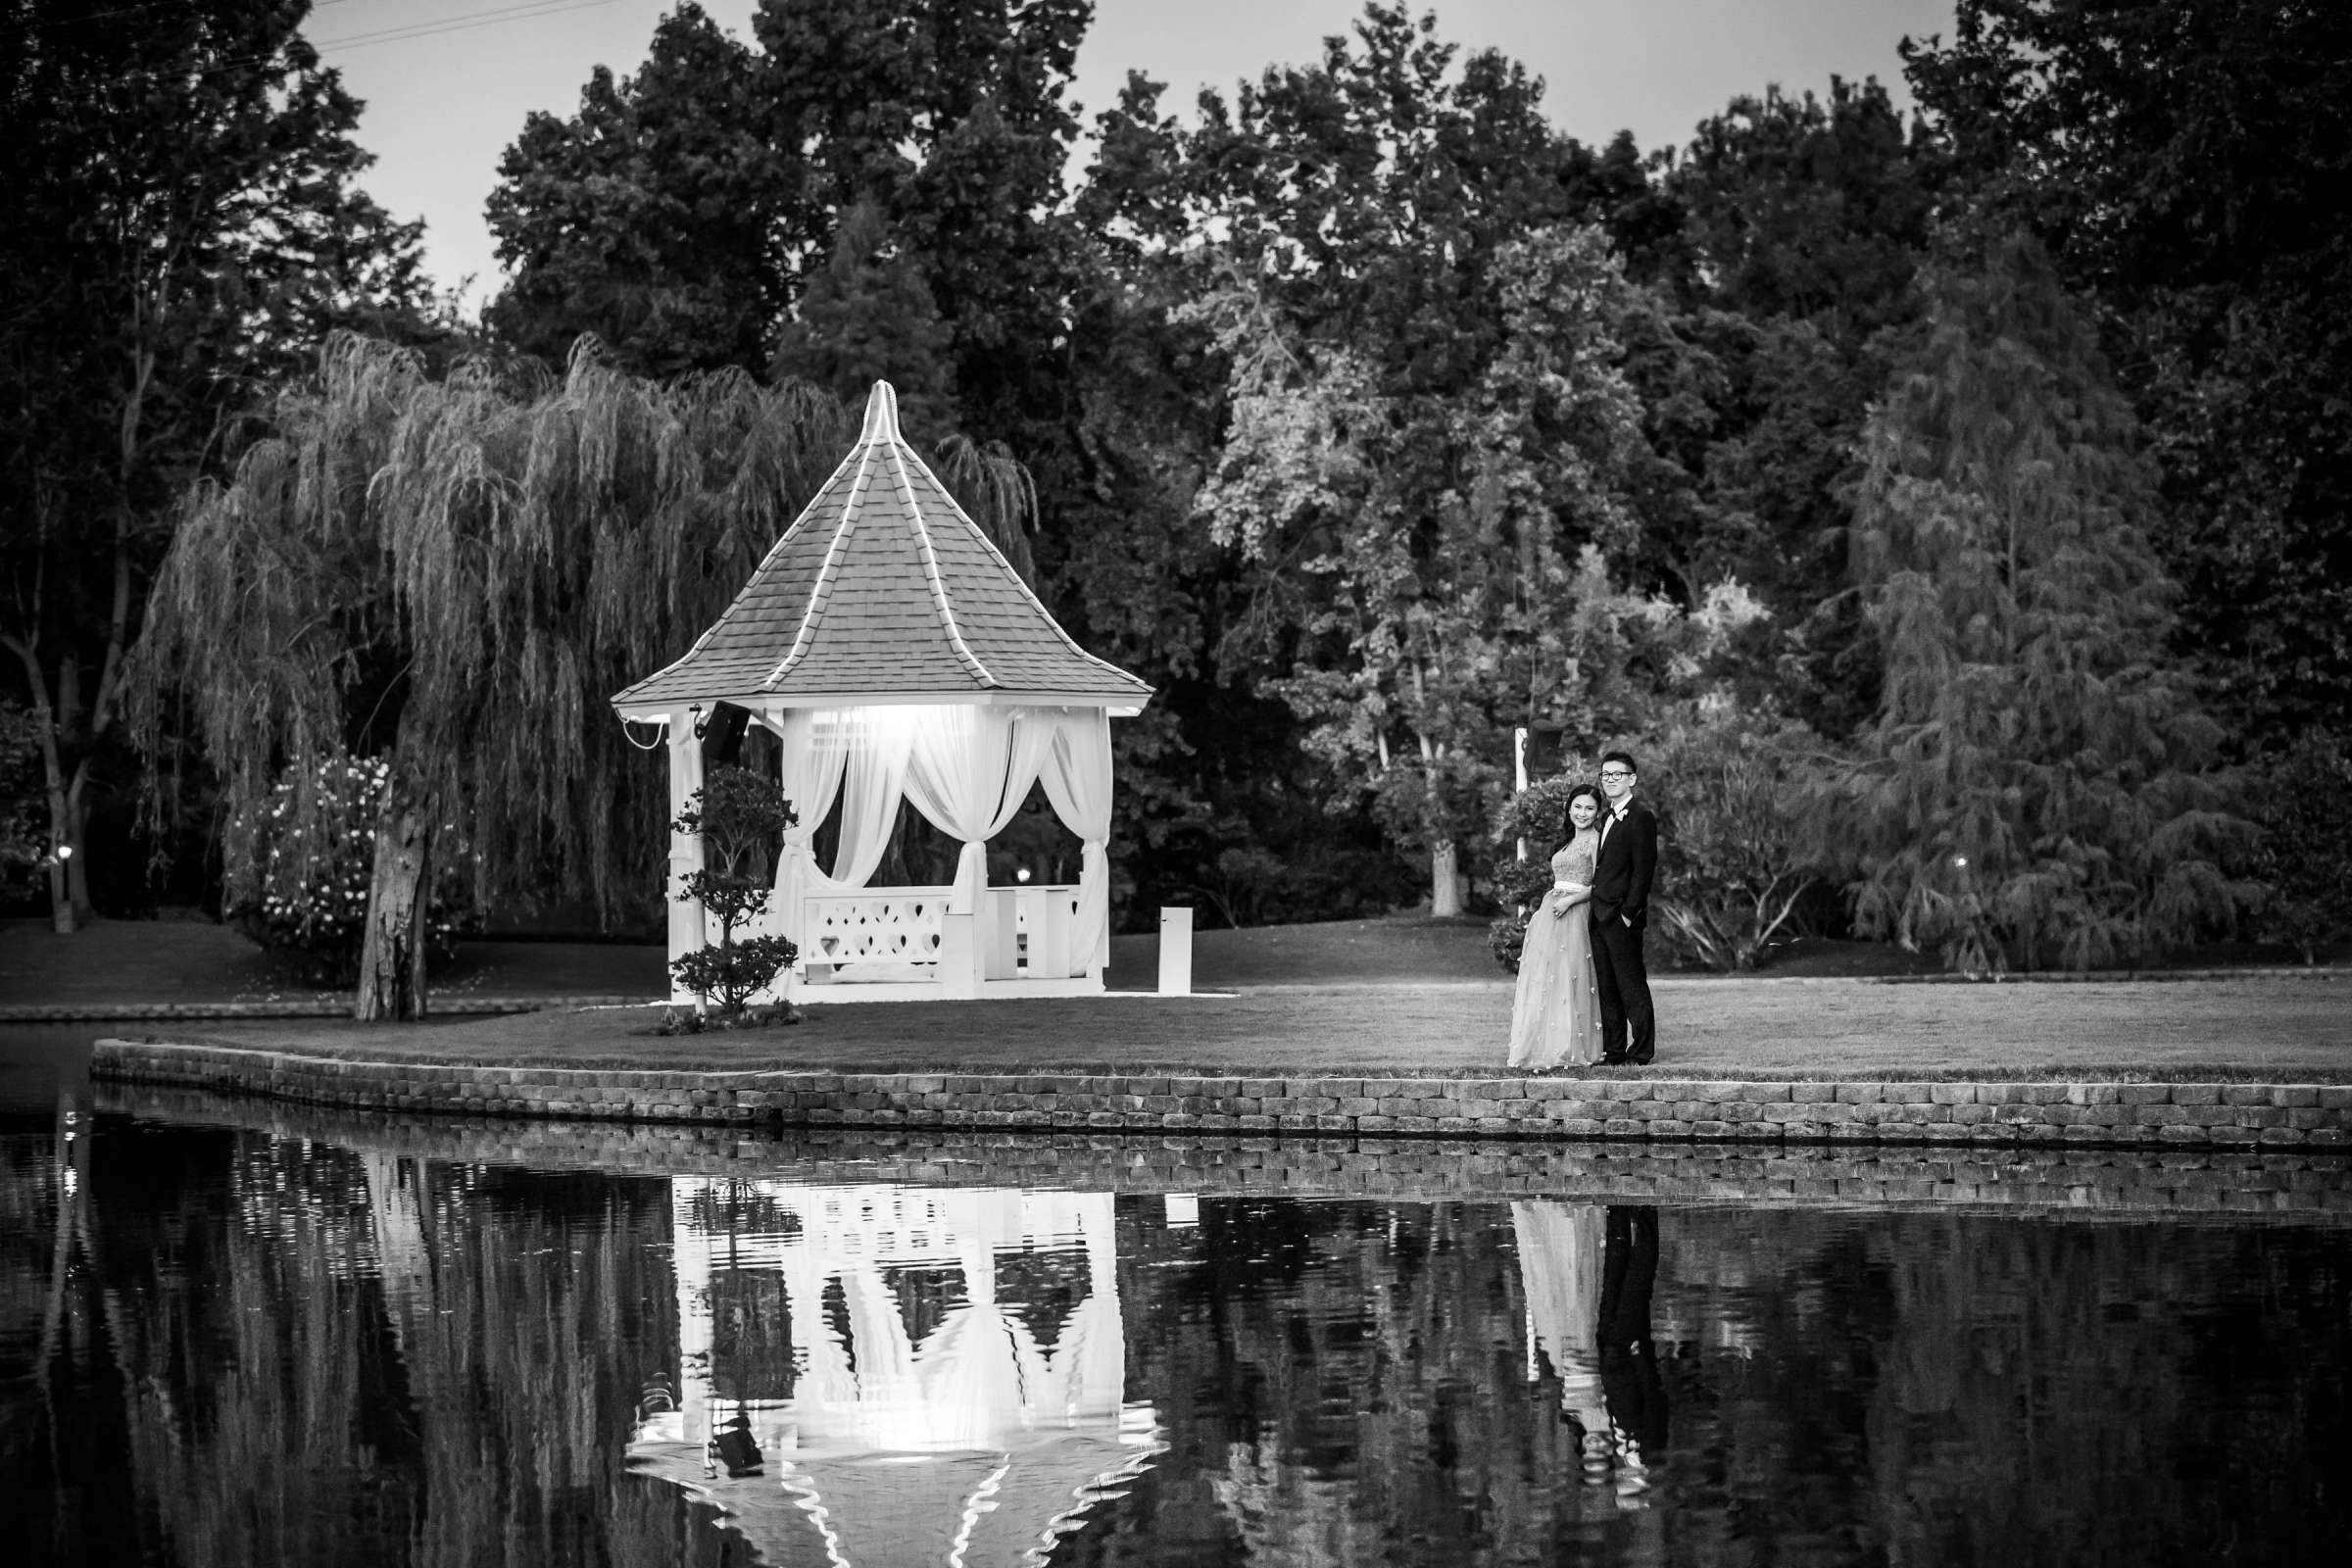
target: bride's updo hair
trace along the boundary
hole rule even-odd
[[[1564,844],[1573,838],[1577,829],[1570,813],[1574,803],[1580,798],[1592,798],[1597,811],[1606,811],[1606,805],[1597,788],[1591,784],[1579,784],[1571,789],[1563,802],[1560,840]]]

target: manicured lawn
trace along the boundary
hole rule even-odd
[[[251,1001],[316,995],[281,956],[264,952],[234,929],[200,921],[101,921],[70,938],[56,937],[42,920],[0,921],[0,1003],[128,1003]],[[1197,933],[1195,941],[1195,983],[1203,989],[1363,981],[1493,981],[1503,976],[1487,950],[1484,922],[1400,918]],[[629,944],[484,941],[461,943],[456,962],[436,971],[431,988],[448,1004],[461,1005],[470,997],[663,996],[668,989],[662,949]],[[1114,936],[1108,982],[1114,989],[1149,989],[1157,983],[1157,937]]]
[[[656,1009],[600,1009],[370,1028],[336,1022],[280,1021],[113,1031],[367,1057],[418,1056],[470,1062],[656,1067],[903,1069],[1183,1065],[1231,1074],[1257,1070],[1486,1071],[1503,1062],[1510,998],[1506,981],[1298,987],[1222,998],[1162,999],[1143,997],[951,1004],[865,1004],[809,1007],[809,1022],[792,1028],[671,1038],[640,1036]],[[1889,986],[1853,981],[1666,980],[1658,986],[1662,1049],[1652,1076],[1813,1076],[2053,1075],[2352,1079],[2352,978],[2325,975],[2175,982]]]
[[[1261,1068],[1474,1071],[1500,1066],[1505,1048],[1511,982],[1492,963],[1481,924],[1398,918],[1198,934],[1196,985],[1242,996],[814,1006],[799,1028],[669,1039],[639,1035],[657,1013],[643,1009],[564,1011],[366,1029],[332,1020],[190,1024],[213,1039],[359,1055],[426,1054],[460,1060],[655,1066],[892,1068],[1184,1064],[1232,1073]],[[2352,969],[2169,982],[1887,986],[1847,979],[1672,978],[1659,982],[1663,1073],[1728,1076],[2123,1072],[2352,1078]],[[106,922],[67,940],[34,921],[0,922],[0,1001],[224,1001],[293,994],[270,958],[233,931],[201,922]],[[436,992],[445,1006],[469,996],[659,995],[664,986],[660,949],[608,944],[470,943]],[[1908,967],[1902,956],[1846,943],[1796,956],[1781,972]],[[1149,936],[1114,938],[1111,984],[1136,989],[1154,983],[1156,939]],[[123,1025],[92,1032],[153,1033],[154,1025]]]
[[[57,937],[42,920],[0,921],[0,1004],[226,1002],[302,998],[318,994],[284,956],[264,951],[235,929],[201,920],[99,921],[71,937]],[[466,996],[659,996],[665,990],[662,950],[631,944],[535,943],[463,943],[456,965],[435,980],[435,989],[461,1003]]]
[[[225,1002],[320,996],[281,956],[265,953],[235,930],[201,921],[102,921],[69,939],[54,936],[42,920],[0,920],[0,1004]],[[1194,983],[1205,991],[1368,983],[1508,983],[1488,951],[1484,920],[1438,921],[1401,917],[1195,933]],[[444,1007],[463,1007],[470,998],[660,997],[668,989],[662,949],[646,945],[569,942],[471,941],[461,944],[455,962],[435,969],[431,988]],[[1766,974],[1779,979],[1907,975],[1933,970],[1931,960],[1871,943],[1809,941],[1775,956]],[[1114,935],[1107,981],[1113,990],[1152,989],[1157,979],[1157,937]],[[2181,966],[2241,963],[2263,956],[2241,949],[2182,955]]]

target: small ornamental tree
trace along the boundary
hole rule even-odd
[[[783,936],[735,937],[737,929],[765,911],[774,851],[784,831],[797,824],[797,815],[776,784],[751,769],[730,766],[714,769],[673,823],[673,831],[701,838],[706,867],[687,876],[679,902],[697,902],[719,926],[719,942],[673,959],[670,966],[679,983],[717,1006],[723,1022],[741,1021],[751,998],[766,987],[797,958],[797,945]]]

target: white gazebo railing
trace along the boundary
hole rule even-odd
[[[774,924],[793,938],[803,950],[804,972],[819,980],[838,979],[843,970],[870,966],[925,970],[918,978],[935,980],[947,905],[952,889],[943,887],[872,888],[852,894],[803,896],[797,920],[784,910]]]
[[[951,886],[870,888],[848,894],[812,894],[800,897],[798,920],[780,907],[759,929],[791,936],[801,950],[800,984],[812,987],[887,984],[941,985]],[[984,983],[1093,981],[1093,954],[1078,949],[1083,890],[1080,884],[1041,884],[987,889],[972,926]]]
[[[1018,978],[1028,980],[1077,978],[1087,973],[1096,955],[1078,951],[1083,889],[1077,884],[1047,884],[989,889],[986,933],[983,938],[984,977],[990,980]]]

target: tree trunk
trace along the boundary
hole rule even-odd
[[[49,814],[49,888],[54,931],[62,936],[76,932],[74,862],[81,852],[74,836],[57,732],[56,712],[47,699],[46,686],[35,664],[35,722],[41,737],[45,799]]]
[[[84,788],[89,767],[85,758],[68,793],[66,842],[73,852],[66,866],[66,891],[75,928],[85,926],[95,919],[94,906],[90,900],[86,850],[88,804]]]
[[[1432,913],[1434,918],[1456,918],[1462,914],[1462,901],[1455,844],[1450,839],[1434,844],[1431,854],[1432,873]]]
[[[1431,906],[1433,918],[1458,918],[1462,912],[1462,888],[1457,866],[1457,846],[1449,836],[1431,838],[1432,889]],[[1437,832],[1445,820],[1444,806],[1439,786],[1439,766],[1446,748],[1416,726],[1415,737],[1422,760],[1428,829]],[[1421,696],[1422,679],[1418,665],[1413,671],[1416,700]]]
[[[34,724],[40,740],[49,829],[48,876],[54,932],[71,935],[93,919],[86,861],[87,787],[91,774],[91,752],[112,725],[128,631],[131,576],[128,544],[130,517],[125,510],[118,517],[109,634],[93,703],[84,710],[78,662],[70,651],[56,665],[54,701],[50,673],[39,660],[42,581],[37,571],[22,636],[0,634],[0,646],[16,654],[25,675]],[[68,775],[67,757],[81,754]]]
[[[377,828],[355,1017],[362,1021],[416,1019],[425,1015],[425,954],[428,941],[427,905],[435,803],[430,796],[415,797],[395,766]]]

